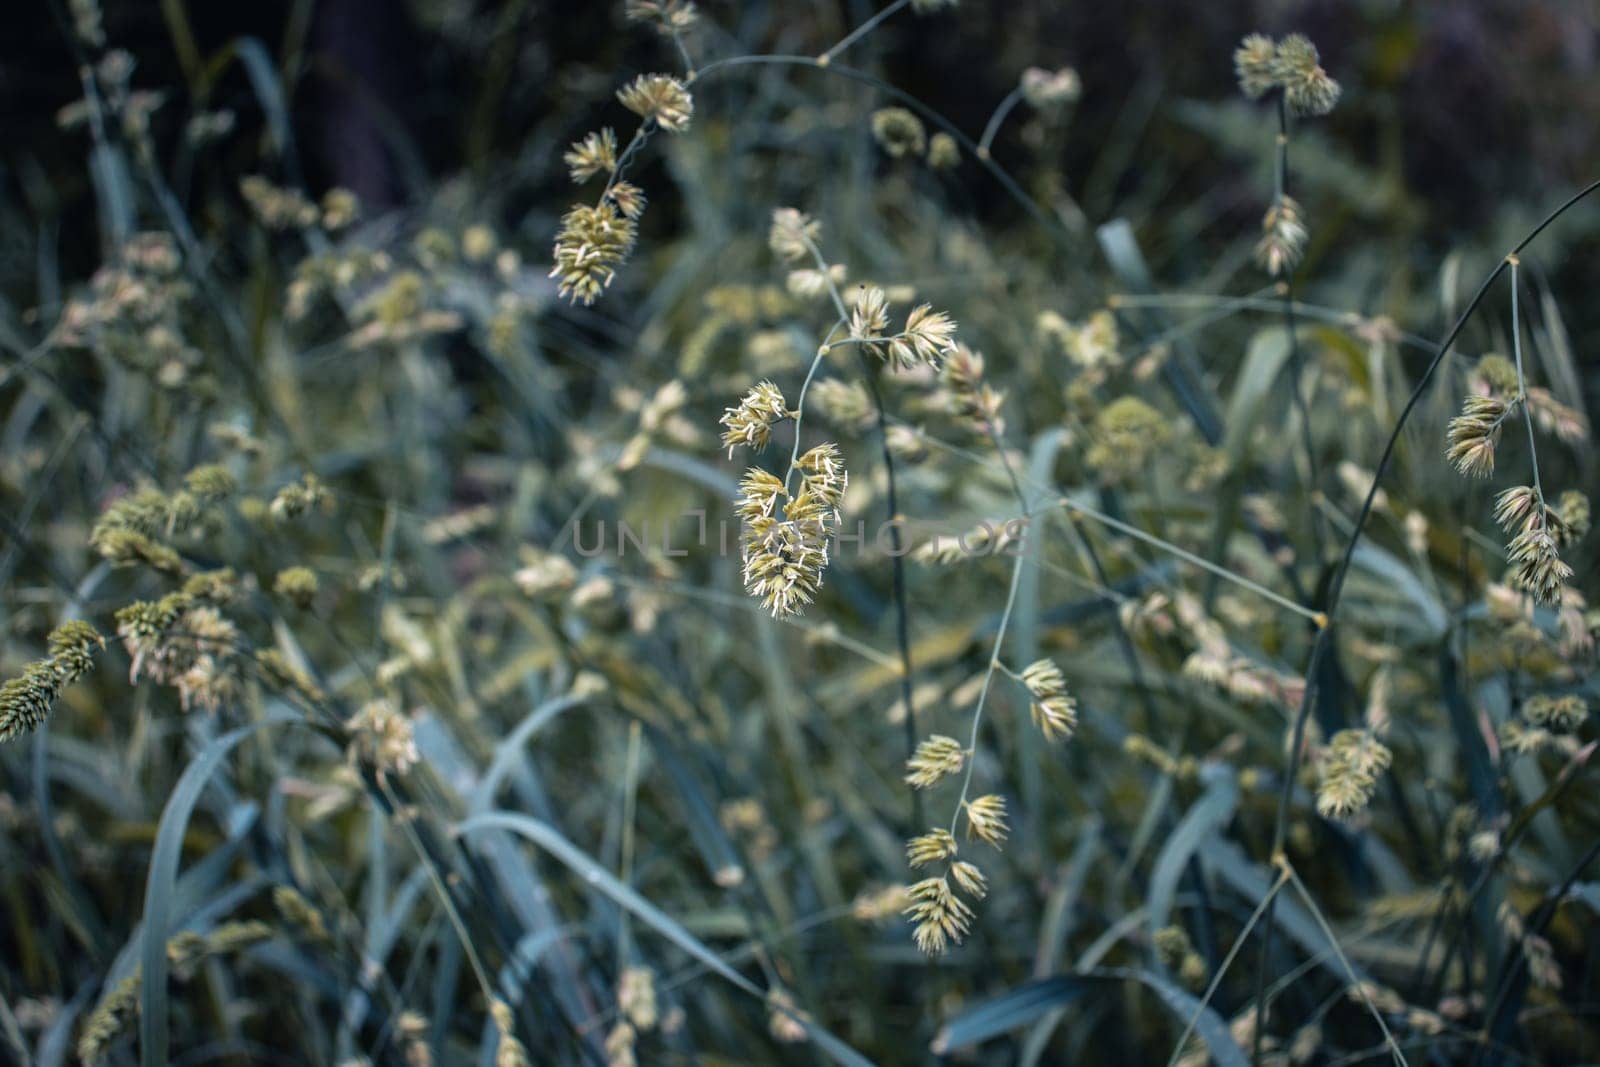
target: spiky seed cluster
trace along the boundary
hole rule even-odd
[[[1570,694],[1558,697],[1540,694],[1529,698],[1523,705],[1522,714],[1534,726],[1546,728],[1559,733],[1568,733],[1576,730],[1588,716],[1588,704],[1582,697]]]
[[[967,801],[965,807],[969,837],[976,838],[998,849],[1007,838],[1009,827],[1006,821],[1007,810],[1004,798],[993,793]]]
[[[1516,368],[1510,360],[1497,353],[1488,353],[1478,359],[1469,375],[1469,382],[1472,392],[1481,393],[1502,397],[1507,397],[1517,394],[1519,383]]]
[[[1377,784],[1378,775],[1390,765],[1393,755],[1371,730],[1363,729],[1345,729],[1334,735],[1324,755],[1321,780],[1316,801],[1318,812],[1326,818],[1346,819],[1364,809],[1370,801]]]
[[[97,1064],[104,1059],[112,1043],[137,1017],[143,973],[137,968],[104,994],[89,1018],[78,1041],[77,1052],[80,1062],[87,1065]]]
[[[1262,34],[1254,33],[1245,37],[1234,53],[1234,65],[1241,92],[1249,99],[1257,100],[1277,86],[1277,75],[1275,67],[1276,46],[1271,38]]]
[[[281,883],[273,888],[272,899],[275,910],[299,939],[315,943],[325,943],[330,940],[329,932],[319,909],[293,886]]]
[[[647,197],[637,185],[627,181],[617,181],[608,189],[607,197],[629,221],[637,222],[641,218],[647,204]]]
[[[642,1031],[653,1029],[659,1020],[659,1012],[653,971],[649,967],[631,966],[623,969],[618,981],[617,992],[618,1007],[636,1029]]]
[[[1020,89],[1025,100],[1032,108],[1043,111],[1055,110],[1077,101],[1081,95],[1081,81],[1075,69],[1066,67],[1053,71],[1038,67],[1026,68],[1020,78]]]
[[[1077,718],[1075,701],[1067,691],[1065,679],[1058,666],[1052,660],[1042,659],[1027,666],[1020,675],[1023,684],[1034,699],[1029,709],[1034,724],[1049,742],[1070,738],[1075,729]]]
[[[191,978],[206,959],[235,953],[273,937],[273,927],[257,919],[223,923],[204,935],[194,931],[183,931],[169,940],[166,947],[176,977],[183,981]]]
[[[48,661],[60,679],[63,686],[72,684],[85,675],[93,668],[93,655],[95,650],[104,648],[105,640],[91,624],[82,620],[71,620],[54,629],[47,637]]]
[[[61,678],[47,659],[29,664],[18,677],[8,680],[0,690],[0,742],[8,741],[35,728],[47,718],[62,688]]]
[[[1572,569],[1560,557],[1556,538],[1548,528],[1524,528],[1513,537],[1506,547],[1508,559],[1512,566],[1514,583],[1542,604],[1559,605],[1562,600],[1563,585],[1573,574]]]
[[[814,533],[788,517],[794,512],[786,505],[786,521],[767,519],[748,524],[744,545],[743,575],[747,593],[761,600],[765,608],[776,618],[797,614],[812,601],[820,588],[823,573],[828,563],[828,555],[822,534]]]
[[[175,689],[185,712],[197,706],[213,713],[239,696],[241,680],[239,653],[242,639],[236,626],[212,606],[182,592],[169,594],[157,601],[137,601],[116,612],[118,632],[131,659],[130,682],[144,676]]]
[[[987,880],[980,868],[971,862],[958,860],[951,865],[950,874],[960,889],[975,899],[982,900],[987,894]]]
[[[768,240],[769,248],[783,260],[792,262],[809,257],[820,238],[822,224],[795,208],[786,207],[774,209]]]
[[[690,0],[626,0],[625,15],[629,21],[652,23],[658,31],[665,36],[680,34],[692,28],[698,19],[697,6]]]
[[[497,997],[490,1001],[490,1012],[498,1037],[495,1056],[495,1067],[528,1067],[531,1062],[527,1049],[514,1033],[514,1018],[510,1006],[503,1000]]]
[[[722,439],[723,446],[727,448],[730,459],[736,447],[745,446],[760,452],[769,444],[772,427],[792,414],[781,391],[772,381],[762,381],[752,388],[737,405],[727,408],[720,421],[725,428]]]
[[[1461,414],[1451,419],[1447,426],[1447,457],[1463,475],[1485,477],[1494,471],[1495,453],[1501,427],[1509,411],[1508,403],[1496,397],[1484,395],[1471,395],[1465,400]]]
[[[907,842],[906,851],[908,864],[914,868],[919,868],[954,857],[958,851],[957,842],[949,830],[942,828],[934,828],[927,833],[911,839]]]
[[[852,916],[859,922],[881,923],[901,912],[909,903],[909,894],[906,886],[901,884],[868,888],[859,893],[852,902]]]
[[[808,497],[834,522],[838,521],[839,512],[848,482],[848,474],[844,467],[842,454],[836,445],[828,441],[814,447],[799,457],[794,468],[802,474],[801,491],[796,498],[796,502]]]
[[[410,719],[387,700],[374,700],[363,706],[347,723],[351,736],[348,755],[352,763],[359,763],[372,768],[380,780],[390,775],[404,775],[419,759]]]
[[[908,316],[904,330],[888,342],[887,358],[892,370],[908,370],[919,365],[938,366],[941,357],[954,350],[957,325],[945,312],[935,310],[928,304],[921,304],[914,308]]]
[[[669,132],[684,132],[688,127],[693,115],[693,100],[686,88],[675,78],[662,74],[639,75],[618,92],[617,97],[623,105],[646,120],[652,120]]]
[[[158,490],[147,488],[130,493],[114,502],[96,521],[91,531],[89,541],[91,547],[114,566],[142,565],[173,574],[181,573],[184,564],[178,554],[161,540],[187,531],[207,518],[199,497],[186,491],[173,494],[170,498]]]
[[[194,468],[186,474],[184,480],[186,489],[197,498],[202,505],[215,505],[232,496],[238,489],[238,482],[227,468],[215,463]]]
[[[878,110],[872,115],[871,124],[873,135],[881,148],[889,155],[895,158],[922,156],[926,150],[927,137],[922,121],[910,110],[900,107],[891,107]]]
[[[1291,34],[1278,42],[1274,63],[1276,81],[1283,89],[1287,104],[1298,115],[1320,116],[1328,114],[1337,103],[1341,90],[1339,84],[1327,74],[1320,64],[1318,50],[1309,39],[1299,34]]]
[[[908,888],[909,904],[904,910],[913,926],[913,939],[920,950],[931,955],[941,954],[951,945],[960,943],[970,928],[975,912],[956,893],[949,883],[953,880],[960,891],[975,900],[982,900],[987,894],[987,879],[977,865],[965,860],[955,860],[959,846],[950,830],[935,828],[928,833],[912,839],[907,844],[907,860],[914,869],[950,860],[945,874],[920,880]],[[970,834],[998,848],[1004,840],[1006,833],[1004,802],[996,796],[984,796],[965,805]]]
[[[1536,488],[1520,486],[1503,491],[1496,499],[1494,519],[1512,537],[1506,547],[1507,557],[1513,568],[1512,583],[1544,604],[1560,604],[1562,597],[1562,587],[1573,571],[1560,557],[1559,550],[1563,544],[1570,544],[1575,537],[1558,511],[1547,506]]]
[[[612,282],[616,271],[632,250],[637,234],[636,225],[608,198],[597,205],[576,205],[568,212],[554,246],[554,266],[548,276],[559,279],[559,294],[577,303],[591,305]]]
[[[795,467],[802,475],[798,491],[791,496],[784,482],[765,470],[751,469],[743,477],[736,509],[743,522],[743,577],[747,593],[762,600],[764,607],[777,618],[795,614],[815,598],[829,559],[827,539],[839,520],[839,508],[848,480],[837,446],[828,443],[814,447],[797,460]]]
[[[1298,115],[1326,115],[1334,108],[1340,96],[1340,85],[1321,68],[1317,48],[1301,34],[1291,34],[1275,44],[1266,35],[1252,34],[1244,39],[1234,53],[1234,65],[1241,92],[1249,99],[1258,99],[1274,89],[1282,89],[1286,104]]]
[[[1291,271],[1299,262],[1308,236],[1300,206],[1294,199],[1285,195],[1278,198],[1267,210],[1262,221],[1262,236],[1255,247],[1254,254],[1257,264],[1270,275],[1276,277]]]
[[[947,408],[951,414],[979,435],[1001,435],[1004,430],[1004,422],[1000,414],[1006,397],[985,382],[985,361],[982,353],[958,342],[946,357],[941,372],[941,383]]]
[[[608,127],[588,133],[582,141],[574,142],[562,158],[568,168],[574,184],[582,184],[598,174],[610,174],[615,172],[617,164],[617,139],[614,131]]]
[[[958,773],[965,764],[966,750],[957,739],[942,735],[934,735],[920,743],[907,763],[908,772],[904,780],[915,788],[928,788],[948,776]]]
[[[889,321],[889,307],[886,293],[880,287],[863,285],[857,290],[851,310],[850,335],[853,340],[865,342],[863,346],[867,351],[882,357],[884,352],[881,340],[888,331]]]
[[[912,885],[909,890],[911,902],[905,911],[914,925],[914,941],[919,949],[929,955],[940,955],[952,944],[959,944],[970,929],[974,913],[952,890],[946,877],[935,877],[922,880]]]

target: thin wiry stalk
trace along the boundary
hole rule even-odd
[[[1081,515],[1187,562],[1268,600],[1278,606],[1303,617],[1320,627],[1326,623],[1323,613],[1314,611],[1292,601],[1233,571],[1204,559],[1178,546],[1067,497],[1062,497],[1053,505]]]
[[[918,736],[914,703],[913,672],[909,634],[909,612],[907,602],[903,544],[901,536],[894,458],[887,434],[888,418],[876,377],[859,344],[863,339],[852,337],[873,402],[887,480],[886,495],[891,543],[891,581],[896,613],[896,633],[899,658],[899,680],[903,707],[907,759],[915,753]],[[833,279],[820,248],[802,232],[800,236],[824,282],[841,324],[850,319],[842,295]],[[921,826],[923,822],[923,803],[920,790],[911,788],[913,825]],[[817,355],[817,361],[829,350],[825,343]]]
[[[1320,614],[1284,597],[1237,573],[1185,550],[1179,546],[1106,514],[1090,506],[1060,495],[1049,507],[1060,508],[1069,513],[1081,515],[1218,576],[1320,626],[1323,621]],[[900,424],[913,431],[919,439],[951,453],[981,464],[988,462],[984,457],[930,435],[920,428],[904,422]],[[1033,483],[1032,488],[1053,494],[1060,494],[1060,488]]]
[[[980,158],[988,158],[993,141],[1006,117],[1022,101],[1024,94],[1020,85],[1013,89],[997,106],[990,118],[977,145],[976,152]]]
[[[1303,362],[1297,335],[1292,287],[1293,267],[1288,266],[1281,289],[1284,324],[1289,350],[1290,390],[1297,416],[1301,424],[1301,445],[1306,459],[1312,542],[1317,566],[1322,566],[1324,556],[1322,518],[1315,506],[1321,490],[1308,402],[1303,393],[1302,384],[1304,377]],[[1289,136],[1288,106],[1283,92],[1276,94],[1279,126],[1275,172],[1276,197],[1280,207],[1287,196]]]
[[[1407,1061],[1395,1040],[1382,1014],[1373,1003],[1365,983],[1358,980],[1356,974],[1325,917],[1292,865],[1285,859],[1283,868],[1313,916],[1323,934],[1327,939],[1351,983],[1358,991],[1363,1002],[1383,1033],[1388,1047],[1396,1063],[1406,1067]],[[1257,1033],[1261,1029],[1258,1022]]]
[[[969,793],[976,766],[976,747],[987,696],[1000,660],[1000,653],[1014,609],[1022,571],[1026,560],[1025,543],[1019,549],[1012,570],[1006,602],[1000,618],[981,688],[973,711],[968,746],[968,756],[960,790],[950,822],[950,833],[955,833]],[[1026,529],[1022,536],[1027,539]]]
[[[1268,908],[1270,903],[1289,880],[1289,872],[1287,868],[1280,871],[1279,875],[1249,918],[1221,963],[1181,1034],[1168,1061],[1168,1067],[1175,1067],[1181,1057],[1186,1044],[1215,994],[1232,963],[1242,949],[1250,934]]]
[[[907,757],[915,751],[918,736],[913,687],[913,668],[910,645],[904,549],[901,534],[901,516],[898,505],[895,463],[889,443],[887,413],[873,369],[868,363],[864,350],[858,347],[857,351],[873,402],[886,478],[886,503],[889,514],[892,589],[896,613],[896,636],[899,658],[899,676]],[[923,826],[923,803],[921,790],[912,789],[912,817],[914,826]]]
[[[1519,299],[1519,277],[1520,259],[1514,254],[1507,257],[1510,267],[1511,307],[1511,325],[1515,367],[1519,397],[1527,433],[1533,482],[1541,522],[1545,521],[1545,499],[1542,490],[1537,454],[1537,449],[1524,369],[1522,350]]]
[[[816,373],[822,362],[829,352],[834,333],[848,320],[842,313],[840,318],[829,331],[813,358],[797,398],[794,413],[794,442],[784,482],[786,491],[790,488],[796,470],[801,447],[801,431],[805,407],[805,400]]]
[[[835,57],[872,31],[883,22],[909,4],[911,0],[896,0],[866,20],[833,46],[817,57],[816,62],[825,67]]]

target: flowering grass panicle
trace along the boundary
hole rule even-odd
[[[1030,715],[1035,726],[1048,741],[1066,740],[1075,731],[1077,722],[1076,702],[1067,690],[1065,679],[1059,667],[1052,660],[1042,659],[1027,666],[1018,677],[1033,698],[1030,704]]]
[[[777,618],[797,614],[817,596],[829,559],[827,543],[847,477],[832,446],[817,446],[825,451],[807,453],[811,463],[797,492],[791,496],[784,482],[767,472],[753,469],[745,474],[736,508],[743,521],[743,579],[748,594],[761,600],[765,608]],[[779,516],[779,500],[784,502]]]
[[[699,14],[696,4],[690,0],[626,0],[624,11],[627,19],[631,21],[651,23],[662,35],[669,36],[681,34],[693,28],[698,20]]]
[[[790,262],[808,258],[821,236],[821,223],[795,208],[781,207],[773,210],[768,237],[768,247],[783,260]]]
[[[1298,115],[1322,116],[1329,113],[1337,103],[1341,92],[1339,84],[1328,75],[1321,65],[1318,51],[1309,39],[1299,34],[1291,34],[1278,42],[1273,64],[1276,81],[1282,88],[1288,106]]]
[[[737,447],[744,446],[759,452],[769,443],[772,429],[776,423],[793,416],[781,391],[772,381],[762,381],[750,389],[737,405],[727,408],[720,421],[725,428],[721,441],[731,457]]]
[[[1278,72],[1276,68],[1276,45],[1270,37],[1256,32],[1245,37],[1234,53],[1234,64],[1240,90],[1248,99],[1257,100],[1278,86]]]
[[[960,771],[964,765],[967,754],[963,745],[955,739],[944,735],[934,735],[920,742],[907,764],[908,772],[904,779],[915,788],[927,788]]]
[[[1366,808],[1376,788],[1379,775],[1388,768],[1392,760],[1390,750],[1369,729],[1345,729],[1334,735],[1324,754],[1316,803],[1318,812],[1327,818],[1348,819]]]
[[[637,77],[616,94],[623,105],[648,122],[653,121],[662,128],[675,133],[686,132],[692,119],[694,107],[692,97],[683,84],[675,78],[662,74],[646,74]]]
[[[928,303],[915,306],[908,316],[904,329],[889,341],[887,348],[887,359],[892,369],[908,370],[921,365],[938,366],[941,357],[955,350],[956,323],[944,312],[934,310]]]
[[[419,756],[410,719],[386,698],[367,702],[349,721],[350,740],[348,754],[351,762],[370,768],[381,780],[391,776],[403,776],[417,763]]]
[[[636,223],[608,199],[596,205],[577,205],[568,212],[554,246],[554,266],[549,276],[559,280],[559,295],[587,305],[593,304],[614,279],[617,269],[632,251],[637,235]]]
[[[1255,247],[1254,253],[1257,264],[1270,275],[1276,277],[1286,274],[1299,263],[1308,236],[1299,204],[1289,196],[1280,196],[1268,209],[1262,221],[1262,236]]]
[[[1463,475],[1485,477],[1493,473],[1496,451],[1502,426],[1510,410],[1506,402],[1493,396],[1473,395],[1465,399],[1461,414],[1451,419],[1447,426],[1447,457]]]
[[[969,837],[975,838],[997,848],[1003,844],[1009,832],[1007,820],[1007,806],[1003,796],[988,794],[967,801],[964,806]]]
[[[913,925],[913,937],[918,949],[929,955],[942,954],[951,944],[960,944],[970,929],[974,913],[953,891],[946,876],[923,879],[909,887],[910,903],[905,910]]]
[[[611,175],[615,172],[617,165],[617,138],[613,129],[607,127],[586,134],[582,141],[574,142],[563,157],[573,182],[580,185],[599,174]]]

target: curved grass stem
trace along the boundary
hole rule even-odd
[[[827,66],[835,57],[866,36],[882,23],[899,11],[908,6],[911,0],[895,0],[893,2],[867,19],[837,43],[816,58],[816,62],[822,66]]]
[[[1271,846],[1273,858],[1283,853],[1294,786],[1302,755],[1306,725],[1317,694],[1322,662],[1331,643],[1335,620],[1353,558],[1404,429],[1438,369],[1494,283],[1533,241],[1570,209],[1600,188],[1600,178],[1576,191],[1541,220],[1490,271],[1437,347],[1434,355],[1409,396],[1385,444],[1371,482],[1337,568],[1333,573],[1325,610],[1330,624],[1318,631],[1308,661],[1304,691],[1294,722],[1287,763],[1280,790]],[[1255,1003],[1258,1038],[1264,1029],[1262,1014],[1273,935],[1269,906],[1268,925],[1263,940]],[[1260,1040],[1255,1041],[1254,1059],[1259,1060]]]

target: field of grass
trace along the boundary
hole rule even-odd
[[[1440,178],[1469,102],[1436,61],[1491,5],[1391,13],[1382,3],[1180,15],[1147,64],[1163,3],[1128,5],[1125,52],[1074,44],[1050,5],[911,0],[872,5],[607,0],[574,17],[545,2],[395,3],[392,24],[344,22],[359,0],[294,0],[271,26],[224,27],[204,4],[50,0],[35,18],[40,55],[0,64],[18,87],[0,201],[0,1064],[1145,1064],[1572,1063],[1600,1061],[1600,843],[1591,415],[1600,393],[1600,214],[1585,19],[1529,2],[1499,39],[1527,77],[1489,85],[1462,167]]]

